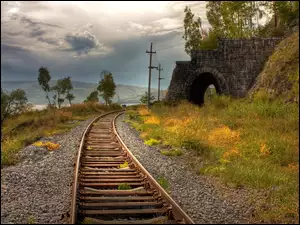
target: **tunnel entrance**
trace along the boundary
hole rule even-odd
[[[217,94],[221,94],[220,91],[220,87],[218,82],[214,75],[210,73],[202,73],[195,79],[191,86],[189,95],[188,100],[193,103],[201,106],[202,105],[204,104],[205,99],[205,95],[209,87],[212,85],[215,87],[215,90]]]

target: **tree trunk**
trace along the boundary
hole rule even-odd
[[[278,19],[276,7],[275,2],[274,0],[273,5],[274,19],[274,27],[277,28]]]
[[[46,92],[46,96],[49,102],[49,105],[51,105],[51,103],[49,97],[48,92]]]

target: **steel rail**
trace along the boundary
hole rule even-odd
[[[118,117],[124,113],[125,112],[122,112],[117,115],[116,116],[113,121],[113,130],[119,142],[123,148],[128,154],[132,159],[132,160],[136,167],[137,167],[146,175],[149,182],[154,188],[158,190],[160,196],[162,196],[172,207],[172,212],[176,221],[183,221],[183,223],[190,224],[195,224],[193,221],[180,207],[171,197],[158,183],[151,175],[139,162],[136,158],[131,152],[121,138],[117,131],[115,122]]]
[[[76,220],[77,212],[77,201],[76,203],[78,184],[78,177],[80,162],[81,155],[82,153],[82,149],[84,145],[85,137],[87,133],[91,127],[92,124],[99,119],[107,115],[119,112],[121,111],[119,110],[115,111],[113,111],[102,114],[91,121],[82,134],[82,136],[79,148],[77,154],[75,165],[74,179],[72,191],[71,206],[70,216],[70,220],[71,224],[75,224]]]
[[[70,223],[74,224],[83,218],[91,219],[96,223],[107,223],[111,224],[120,223],[138,223],[169,222],[181,224],[195,224],[192,220],[171,197],[158,183],[138,161],[125,144],[119,135],[116,128],[116,119],[125,112],[123,109],[102,114],[91,121],[82,134],[80,145],[78,149],[75,166],[74,179],[72,193],[70,216]],[[131,190],[120,190],[114,189],[125,182],[132,187],[139,187]],[[118,220],[123,217],[134,216],[137,220]],[[122,169],[118,166],[127,161],[129,162],[128,167]],[[162,215],[157,217],[153,217],[156,215]],[[111,116],[109,114],[117,114]],[[153,218],[148,218],[152,215]],[[161,216],[166,215],[166,217]]]

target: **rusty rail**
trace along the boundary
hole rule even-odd
[[[94,119],[88,126],[83,134],[78,153],[75,170],[70,217],[72,224],[80,222],[84,219],[90,220],[85,222],[101,224],[124,224],[128,223],[132,224],[161,223],[180,223],[178,224],[194,223],[191,219],[174,201],[138,161],[123,142],[117,132],[115,121],[123,112],[118,111],[104,114]],[[120,168],[120,164],[124,166],[129,165],[125,168]],[[129,190],[123,190],[126,185]]]

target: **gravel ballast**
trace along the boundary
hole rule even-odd
[[[118,118],[116,123],[118,132],[124,142],[130,150],[140,162],[156,180],[163,175],[169,183],[172,197],[194,221],[196,223],[251,223],[250,219],[253,212],[258,203],[262,201],[265,197],[265,193],[250,189],[243,188],[237,189],[226,187],[218,182],[212,182],[213,179],[203,175],[197,175],[185,162],[182,156],[178,157],[171,157],[160,154],[158,147],[150,147],[144,144],[143,140],[139,138],[138,132],[123,121],[124,115]]]
[[[81,122],[68,133],[64,134],[56,135],[52,137],[43,138],[39,141],[49,141],[60,144],[59,148],[50,152],[44,147],[37,147],[30,145],[20,151],[19,154],[21,159],[19,163],[13,166],[6,167],[1,170],[1,223],[53,223],[57,224],[62,223],[68,223],[68,216],[70,208],[75,159],[83,131],[93,118]]]

